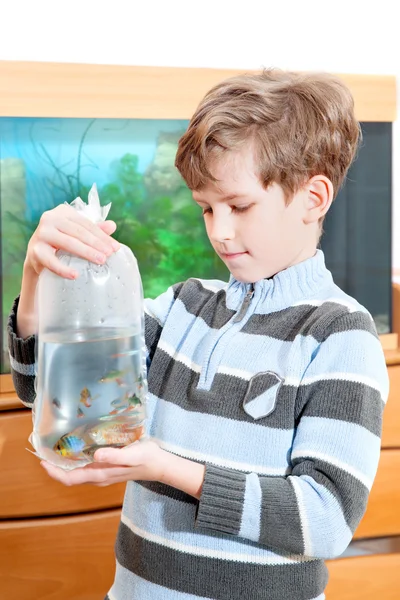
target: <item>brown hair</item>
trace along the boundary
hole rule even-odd
[[[303,73],[268,69],[258,73],[241,75],[224,81],[212,88],[201,101],[189,124],[187,131],[179,141],[175,164],[190,189],[199,190],[209,183],[217,181],[212,174],[212,161],[217,160],[227,151],[238,150],[245,144],[252,143],[261,184],[266,188],[273,182],[280,184],[284,190],[287,200],[314,175],[323,174],[331,180],[336,195],[344,179],[357,150],[360,133],[360,127],[354,115],[354,101],[349,89],[336,77],[327,73]]]

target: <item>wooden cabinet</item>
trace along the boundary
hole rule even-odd
[[[12,410],[5,412],[0,412],[0,442],[1,446],[0,461],[0,519],[40,516],[47,515],[60,515],[87,512],[97,510],[120,507],[122,503],[125,485],[121,484],[107,487],[81,486],[66,487],[50,478],[40,465],[40,460],[26,449],[32,449],[27,439],[32,429],[32,418],[30,410]]]
[[[326,600],[400,600],[400,553],[387,554],[340,559],[327,562],[330,578],[326,591]]]
[[[31,412],[23,407],[15,396],[9,376],[2,376],[0,399],[0,596],[12,600],[102,600],[112,583],[114,574],[114,544],[124,492],[124,484],[102,488],[87,486],[65,487],[49,478],[40,465],[40,461],[26,450],[32,426]],[[389,355],[390,396],[384,416],[381,459],[366,513],[354,536],[356,540],[389,536],[400,536],[400,351]],[[328,561],[330,579],[327,590],[327,600],[394,600],[400,598],[400,550],[349,557]]]
[[[76,516],[16,520],[0,522],[0,597],[9,600],[102,600],[113,583],[115,564],[113,547],[119,521],[120,510],[108,510]]]

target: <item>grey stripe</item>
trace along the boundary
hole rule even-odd
[[[150,360],[152,360],[157,347],[158,342],[160,338],[162,332],[162,328],[156,319],[145,313],[145,340],[146,346],[148,350]]]
[[[320,343],[326,339],[328,335],[344,331],[357,330],[366,331],[377,337],[375,327],[369,315],[362,312],[349,313],[347,308],[337,303],[327,302],[318,307],[304,305],[293,307],[267,315],[263,314],[256,314],[252,315],[241,331],[245,333],[270,337],[281,340],[291,342],[299,335],[305,336],[310,335]]]
[[[316,458],[310,459],[299,458],[293,461],[294,467],[291,474],[295,476],[307,475],[329,490],[339,503],[348,526],[353,533],[365,511],[369,493],[367,488],[357,479],[345,471],[327,462]],[[277,515],[272,515],[276,519]]]
[[[336,419],[362,426],[379,436],[381,429],[383,403],[379,392],[362,383],[340,380],[321,380],[305,386],[282,385],[277,394],[276,406],[273,412],[257,421],[257,425],[282,429],[294,429],[302,415]],[[238,377],[217,373],[215,377],[210,391],[196,389],[199,381],[199,374],[172,358],[159,347],[153,360],[149,374],[149,389],[151,393],[188,411],[218,416],[238,421],[255,422],[244,410],[243,401],[250,383]],[[327,397],[334,398],[335,402],[326,402]],[[268,388],[268,374],[266,374],[265,387]]]
[[[254,423],[254,419],[243,410],[243,403],[249,382],[239,378],[222,374],[216,374],[210,391],[196,389],[199,379],[199,375],[183,364],[175,360],[162,350],[158,348],[149,370],[149,391],[155,395],[178,406],[183,409],[226,418]],[[258,420],[256,424],[274,428],[293,429],[294,425],[294,408],[297,388],[293,386],[281,386],[278,392],[275,410],[269,415]]]
[[[216,292],[205,289],[199,281],[194,279],[190,279],[186,283],[178,297],[182,302],[189,313],[201,318],[210,328],[219,329],[223,327],[237,312],[226,307],[226,293],[224,289],[219,290]]]
[[[323,380],[299,387],[296,403],[295,415],[297,420],[302,416],[329,418],[360,425],[375,435],[380,437],[382,426],[382,416],[384,405],[380,392],[362,383],[339,380]],[[331,397],[332,401],[327,402],[327,398]]]
[[[198,527],[210,528],[215,531],[238,536],[241,525],[246,482],[246,475],[227,469],[223,469],[207,464],[196,521]]]
[[[140,485],[144,488],[148,490],[161,496],[167,497],[181,502],[198,505],[198,501],[192,496],[172,487],[158,482],[152,481],[137,481],[136,483]]]
[[[177,551],[144,539],[134,533],[121,521],[116,544],[116,556],[119,563],[125,568],[146,580],[167,588],[190,594],[197,595],[217,600],[241,600],[245,599],[258,600],[307,600],[320,596],[327,584],[327,569],[322,561],[317,560],[302,563],[279,566],[249,564],[233,561],[209,558]]]
[[[304,543],[300,518],[296,496],[293,487],[287,479],[282,478],[260,477],[260,483],[262,494],[260,528],[260,543],[268,544],[276,549],[284,548],[288,553],[299,555],[304,554]]]

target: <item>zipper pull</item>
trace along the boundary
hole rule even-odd
[[[241,306],[239,310],[233,319],[232,323],[236,323],[241,321],[245,315],[247,311],[251,301],[254,294],[254,286],[255,285],[251,284],[251,288],[248,290]]]

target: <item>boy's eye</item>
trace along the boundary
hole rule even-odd
[[[212,213],[212,209],[210,207],[206,207],[202,209],[202,213],[203,215],[207,214],[211,214]]]
[[[249,207],[253,206],[250,204],[249,205],[241,206],[236,206],[232,207],[232,209],[234,212],[238,212],[240,213],[245,212],[251,208]]]

